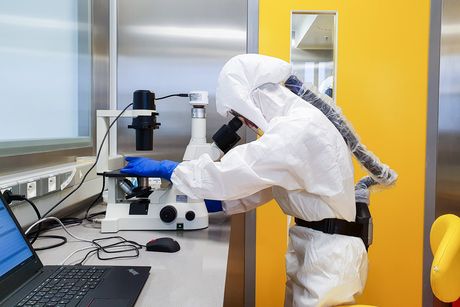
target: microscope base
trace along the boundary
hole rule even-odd
[[[146,205],[145,210],[133,209],[132,203],[108,203],[106,213],[106,217],[101,222],[101,233],[114,233],[123,230],[194,230],[203,229],[208,227],[208,213],[204,202],[196,203],[182,203],[150,204]]]

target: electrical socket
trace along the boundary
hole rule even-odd
[[[23,195],[29,199],[37,197],[42,195],[41,184],[41,180],[38,178],[33,178],[35,179],[30,179],[26,181],[20,181],[18,185],[19,185],[19,194]]]
[[[19,188],[17,184],[5,184],[7,185],[0,186],[0,192],[3,193],[7,190],[11,191],[13,195],[14,194],[18,194],[19,192]]]
[[[59,179],[59,175],[47,175],[46,177],[42,177],[40,180],[41,184],[41,193],[37,193],[40,195],[44,195],[50,193],[55,192],[60,190]]]
[[[8,191],[12,192],[12,187],[11,186],[9,187],[4,187],[0,188],[0,191],[3,195],[4,192],[10,190]]]
[[[37,181],[30,181],[32,182],[28,182],[26,186],[26,197],[30,199],[34,198],[38,196],[37,193]]]
[[[53,192],[57,190],[57,177],[55,176],[51,176],[47,178],[47,192]]]

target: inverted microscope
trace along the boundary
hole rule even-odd
[[[107,184],[107,205],[105,218],[101,220],[101,233],[112,233],[121,230],[194,230],[208,228],[208,212],[204,200],[192,199],[177,190],[171,182],[166,179],[143,177],[125,173],[121,173],[119,169],[112,169],[110,163],[110,157],[117,156],[116,151],[99,137],[105,135],[110,126],[110,119],[120,115],[124,117],[133,117],[132,124],[127,127],[136,130],[136,151],[153,151],[153,131],[161,126],[157,119],[158,114],[155,107],[155,94],[147,90],[136,90],[133,95],[133,110],[124,112],[116,110],[97,110],[97,144],[101,154],[98,164],[98,174],[105,177]],[[223,125],[213,136],[213,143],[207,143],[206,134],[206,107],[208,103],[208,93],[204,91],[194,91],[187,94],[191,108],[191,138],[186,148],[183,160],[190,160],[198,158],[201,154],[208,154],[214,161],[218,160],[240,140],[237,130],[242,126],[242,122],[235,117],[227,125]]]

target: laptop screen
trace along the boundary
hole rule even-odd
[[[21,231],[17,226],[6,208],[6,205],[0,197],[0,245],[1,249],[0,256],[0,278],[13,269],[17,267],[33,256],[33,254],[23,237]]]

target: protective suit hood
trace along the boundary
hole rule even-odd
[[[280,83],[285,81],[291,74],[292,68],[290,64],[279,59],[267,56],[255,54],[246,54],[233,57],[226,63],[220,73],[218,80],[218,85],[216,93],[216,104],[217,110],[222,116],[226,116],[230,110],[234,110],[257,125],[262,131],[266,131],[268,124],[273,117],[277,115],[283,115],[283,110],[286,106],[277,104],[274,100],[266,99],[262,100],[264,105],[260,105],[260,100],[256,98],[257,89],[267,85],[281,86]]]

